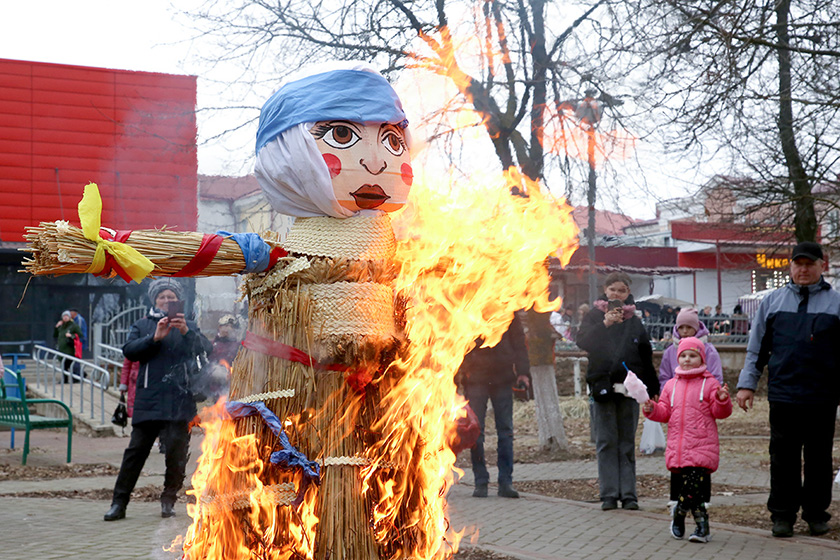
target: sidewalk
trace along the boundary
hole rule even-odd
[[[582,503],[525,493],[518,501],[493,496],[486,499],[472,498],[472,478],[470,472],[449,491],[450,519],[453,529],[466,528],[463,546],[476,546],[524,560],[552,560],[618,558],[660,560],[742,558],[824,560],[840,558],[840,542],[798,535],[791,539],[774,539],[766,531],[716,524],[712,516],[713,540],[705,546],[669,538],[663,500],[642,502],[642,511],[601,511],[598,503]],[[14,548],[0,549],[0,559],[15,558],[112,560],[141,558],[162,559],[180,558],[180,550],[165,551],[169,544],[186,530],[190,521],[182,504],[178,506],[178,517],[162,520],[158,503],[131,502],[126,520],[108,523],[101,520],[109,501],[9,497],[11,493],[52,490],[113,488],[114,476],[33,481],[0,481],[0,523]],[[591,461],[515,465],[516,481],[597,477],[597,466]],[[74,461],[78,463],[110,463],[119,466],[127,438],[92,438],[81,436],[74,438]],[[63,437],[61,432],[33,432],[29,466],[62,465]],[[765,487],[770,483],[766,472],[748,471],[723,463],[715,481]],[[163,455],[152,452],[138,486],[162,483]],[[639,457],[637,467],[638,473],[664,473],[663,457]],[[0,464],[20,464],[20,450],[8,453],[8,433],[0,433]],[[198,457],[201,436],[192,438],[192,458]],[[763,503],[767,499],[765,494],[739,499],[751,499]]]

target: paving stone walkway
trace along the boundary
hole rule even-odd
[[[797,535],[791,539],[774,539],[766,531],[716,524],[712,513],[713,541],[704,545],[674,540],[668,536],[664,502],[643,500],[641,511],[601,511],[598,503],[583,503],[523,493],[521,500],[501,499],[493,494],[486,499],[472,498],[472,475],[469,471],[449,492],[451,526],[465,529],[464,546],[476,546],[525,560],[549,560],[614,558],[662,560],[743,558],[747,559],[824,560],[840,558],[840,544],[826,539]],[[34,481],[0,481],[0,524],[8,537],[0,550],[0,559],[37,558],[41,560],[64,559],[112,560],[141,558],[158,559],[181,558],[179,547],[167,550],[185,531],[189,523],[184,505],[178,505],[178,517],[161,520],[159,504],[131,502],[126,520],[108,523],[101,520],[109,501],[12,497],[14,493],[44,490],[113,488],[114,477],[93,477]],[[562,463],[516,464],[515,481],[584,478],[596,478],[597,470],[594,460]],[[127,440],[123,438],[92,438],[81,436],[74,438],[74,461],[80,463],[110,463],[118,466]],[[33,432],[29,466],[62,464],[64,434],[57,432]],[[768,473],[724,461],[715,481],[766,488],[769,484]],[[163,455],[152,453],[138,485],[162,484]],[[636,466],[639,473],[664,474],[664,457],[641,457]],[[0,462],[10,464],[20,463],[20,450],[12,451],[0,450]],[[201,436],[193,437],[192,457],[199,456]],[[767,494],[759,494],[747,499],[763,504]],[[0,433],[0,441],[5,448],[8,442],[8,433]]]

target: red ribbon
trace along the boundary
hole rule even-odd
[[[304,352],[292,346],[270,339],[258,335],[248,330],[245,337],[241,344],[246,348],[264,354],[311,366],[317,370],[326,371],[347,371],[350,367],[340,364],[330,364],[326,365],[322,364]]]
[[[270,259],[268,267],[264,270],[269,270],[273,268],[280,258],[286,257],[290,253],[281,247],[275,246],[270,252]]]
[[[171,276],[176,277],[191,277],[199,274],[212,262],[225,238],[215,234],[205,234],[203,238],[200,246],[193,258],[179,271]]]
[[[131,276],[118,264],[111,254],[105,251],[105,263],[102,270],[94,275],[98,277],[109,277],[113,271],[117,273],[120,277],[128,283],[132,280]],[[117,230],[112,234],[108,229],[100,228],[100,235],[104,240],[113,241],[124,243],[128,240],[132,232],[131,230]]]
[[[363,392],[367,384],[373,379],[370,371],[359,369],[354,369],[342,364],[322,364],[304,352],[292,346],[257,335],[247,330],[245,338],[241,344],[247,349],[264,354],[310,366],[317,370],[324,371],[353,372],[345,379],[354,391]]]

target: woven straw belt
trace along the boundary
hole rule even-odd
[[[382,284],[367,282],[338,282],[329,284],[312,284],[301,286],[301,292],[307,292],[313,305],[312,316],[312,330],[316,337],[326,337],[332,335],[345,335],[368,336],[376,338],[385,338],[395,334],[394,312],[394,297],[393,288]]]
[[[255,488],[234,492],[215,495],[201,498],[201,506],[206,507],[219,508],[227,510],[234,510],[250,507],[251,502],[250,496],[257,489]],[[294,483],[288,482],[275,485],[261,487],[263,494],[259,499],[277,505],[290,505],[296,497],[296,491]]]
[[[355,260],[389,260],[394,258],[396,244],[390,218],[386,213],[380,216],[366,217],[337,218],[323,217],[297,218],[283,243],[283,247],[290,252],[332,258],[345,258]]]
[[[202,496],[200,502],[203,508],[218,508],[226,510],[234,510],[248,508],[251,504],[250,496],[257,488],[253,488],[235,492],[218,494],[211,496]],[[287,482],[269,486],[263,486],[260,501],[276,505],[291,505],[297,495],[294,483]],[[324,467],[343,466],[361,467],[373,464],[373,459],[361,456],[346,456],[342,457],[325,457],[322,463]],[[391,462],[383,461],[376,464],[377,468],[382,469],[390,468],[396,469],[397,465]]]
[[[354,456],[328,457],[323,459],[322,463],[325,467],[334,466],[352,466],[356,467],[361,466],[367,466],[374,463],[374,460],[368,457],[356,455]],[[398,467],[395,463],[387,461],[379,461],[375,463],[377,468],[391,468],[395,469]]]
[[[265,392],[246,396],[241,398],[231,399],[238,402],[249,403],[268,400],[268,399],[287,398],[291,398],[295,396],[295,389],[286,389],[270,392]]]

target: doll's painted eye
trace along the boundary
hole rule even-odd
[[[345,149],[349,148],[355,144],[360,140],[360,136],[353,130],[350,127],[342,125],[336,125],[331,127],[323,136],[323,141],[328,145],[337,149]]]
[[[396,132],[392,130],[388,130],[382,135],[381,142],[388,151],[395,156],[400,156],[406,149],[406,144],[402,137]]]

